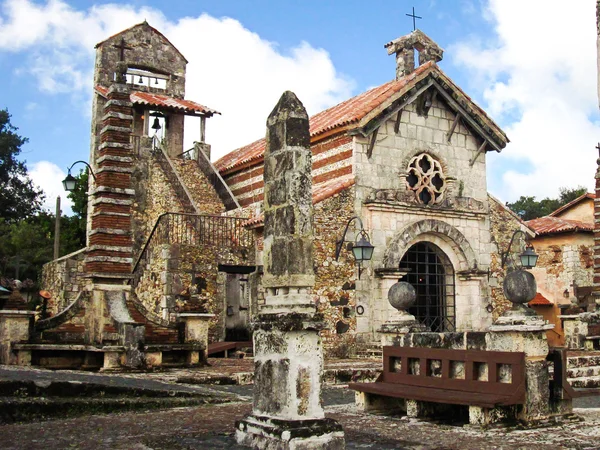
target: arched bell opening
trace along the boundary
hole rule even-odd
[[[456,327],[455,300],[455,278],[454,269],[448,256],[435,244],[428,242],[418,242],[410,247],[400,261],[400,269],[409,271],[400,281],[406,281],[415,287],[417,297],[415,304],[408,312],[425,325],[433,332],[448,332],[455,331]]]

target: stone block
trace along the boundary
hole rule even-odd
[[[154,352],[146,352],[145,356],[146,358],[146,366],[149,368],[161,367],[162,365],[162,351],[156,351]]]
[[[102,370],[113,369],[119,368],[121,365],[121,353],[118,351],[111,351],[109,352],[104,352],[104,357]]]

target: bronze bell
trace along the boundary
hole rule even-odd
[[[161,126],[159,122],[159,118],[157,117],[155,117],[153,124],[151,128],[155,130],[157,130],[161,129]]]

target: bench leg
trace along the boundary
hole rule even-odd
[[[505,407],[487,408],[476,406],[469,406],[469,423],[472,425],[483,426],[487,426],[491,424],[508,420],[513,420],[517,418],[515,410],[515,407]]]
[[[32,351],[28,350],[19,350],[17,354],[17,365],[22,366],[31,366]]]
[[[157,351],[155,352],[147,352],[146,355],[146,364],[148,368],[158,367],[162,366],[162,353],[161,351]]]
[[[189,351],[187,354],[187,361],[186,361],[188,365],[198,365],[200,361],[200,352],[198,351]]]
[[[380,412],[385,411],[406,411],[406,403],[404,399],[390,397],[386,397],[367,393],[358,391],[355,391],[355,403],[358,409],[363,412],[378,411]]]

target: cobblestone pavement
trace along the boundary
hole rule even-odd
[[[0,449],[112,449],[123,450],[174,449],[242,449],[235,442],[233,435],[235,421],[251,411],[252,385],[190,386],[175,384],[169,381],[176,380],[181,370],[150,374],[118,374],[106,375],[72,371],[53,372],[44,370],[11,368],[0,366],[0,379],[69,380],[114,383],[163,389],[186,389],[201,391],[209,390],[237,394],[240,401],[228,404],[186,407],[167,410],[85,416],[69,419],[6,425],[0,425]],[[345,430],[348,449],[427,449],[431,450],[454,449],[458,450],[503,449],[600,449],[600,396],[580,399],[575,403],[576,413],[583,420],[557,426],[523,430],[510,430],[499,428],[487,430],[421,421],[406,418],[365,414],[356,410],[353,404],[353,393],[342,386],[327,386],[323,392],[327,415],[341,422]],[[241,367],[229,359],[214,365],[212,370],[224,372],[223,366],[230,367],[233,373]]]
[[[250,403],[245,403],[184,408],[142,413],[128,413],[90,416],[72,419],[0,426],[0,448],[17,450],[80,449],[156,450],[161,449],[226,449],[235,450],[243,448],[236,445],[233,436],[234,422],[250,411]],[[352,405],[345,404],[327,408],[328,416],[336,419],[344,425],[348,449],[428,449],[432,450],[453,449],[467,450],[496,449],[600,449],[600,410],[585,409],[576,411],[585,419],[580,422],[545,428],[507,431],[503,429],[481,430],[406,419],[401,417],[389,417],[363,414],[356,411]]]

